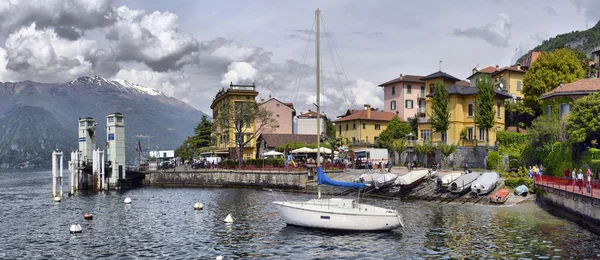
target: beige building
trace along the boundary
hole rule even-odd
[[[297,120],[298,126],[297,134],[307,134],[312,135],[317,134],[317,113],[310,110],[306,113],[302,113],[297,116]],[[327,117],[323,114],[320,115],[321,132],[326,136],[326,123]]]
[[[285,103],[275,98],[270,97],[269,95],[269,99],[265,101],[262,97],[258,106],[267,110],[271,111],[273,117],[277,122],[278,127],[269,132],[271,134],[293,134],[294,124],[294,119],[296,112],[292,103]]]

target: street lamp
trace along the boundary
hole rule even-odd
[[[412,132],[407,135],[408,139],[407,145],[408,147],[408,171],[411,171],[412,158],[411,156],[413,144],[413,140],[414,134],[413,136]]]

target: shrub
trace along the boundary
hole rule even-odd
[[[557,142],[552,145],[552,149],[544,159],[542,160],[544,168],[543,175],[550,175],[557,176],[559,177],[563,175],[565,169],[571,169],[575,164],[572,157],[572,145],[568,142]]]
[[[531,187],[533,183],[533,181],[531,178],[525,177],[511,177],[504,180],[505,185],[511,187],[511,188],[515,188],[521,185],[526,185],[527,187]]]
[[[499,141],[501,145],[522,144],[528,143],[528,138],[527,134],[523,134],[514,132],[501,131],[497,131],[496,135],[497,137],[497,141]]]
[[[497,169],[500,160],[500,156],[498,152],[496,151],[492,151],[488,153],[487,162],[487,167],[489,170],[496,169]]]

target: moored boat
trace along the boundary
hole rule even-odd
[[[440,190],[447,189],[450,184],[451,183],[461,176],[463,174],[460,172],[453,172],[445,175],[441,176],[436,179],[437,187]]]
[[[449,188],[450,192],[455,193],[461,194],[466,192],[470,190],[471,186],[472,183],[479,177],[479,173],[474,172],[470,172],[472,173],[465,174],[461,176],[454,181],[449,185]]]
[[[429,174],[429,170],[415,170],[417,171],[412,171],[404,175],[400,176],[395,180],[394,185],[399,185],[403,189],[409,189],[419,184]]]
[[[490,202],[492,203],[496,203],[501,204],[505,202],[508,198],[510,194],[510,189],[508,188],[501,188],[490,196]]]
[[[363,174],[356,179],[355,178],[355,182],[359,182],[364,183],[368,186],[372,186],[378,189],[382,187],[385,187],[394,183],[394,182],[398,177],[398,175],[392,173],[388,173],[382,174],[377,173],[375,174]]]
[[[484,195],[490,193],[496,186],[499,176],[496,172],[485,172],[475,180],[471,185],[471,191],[476,194],[479,195]]]

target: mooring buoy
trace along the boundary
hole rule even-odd
[[[70,233],[81,233],[82,231],[82,229],[80,225],[78,224],[74,224],[72,225],[71,225],[70,229]]]
[[[53,198],[54,202],[61,202],[61,198],[58,196],[57,196]]]
[[[88,214],[84,214],[84,219],[88,220],[92,220],[93,219],[93,215],[89,213]]]
[[[217,260],[222,260],[223,258],[224,257],[220,255],[215,258]]]
[[[126,199],[125,197],[124,203],[127,204],[131,204],[132,202],[131,198],[127,197]]]
[[[231,214],[228,214],[226,218],[224,220],[225,223],[233,223],[233,216],[232,218]]]
[[[194,210],[202,210],[203,208],[203,207],[202,203],[198,202],[197,201],[194,205]]]

